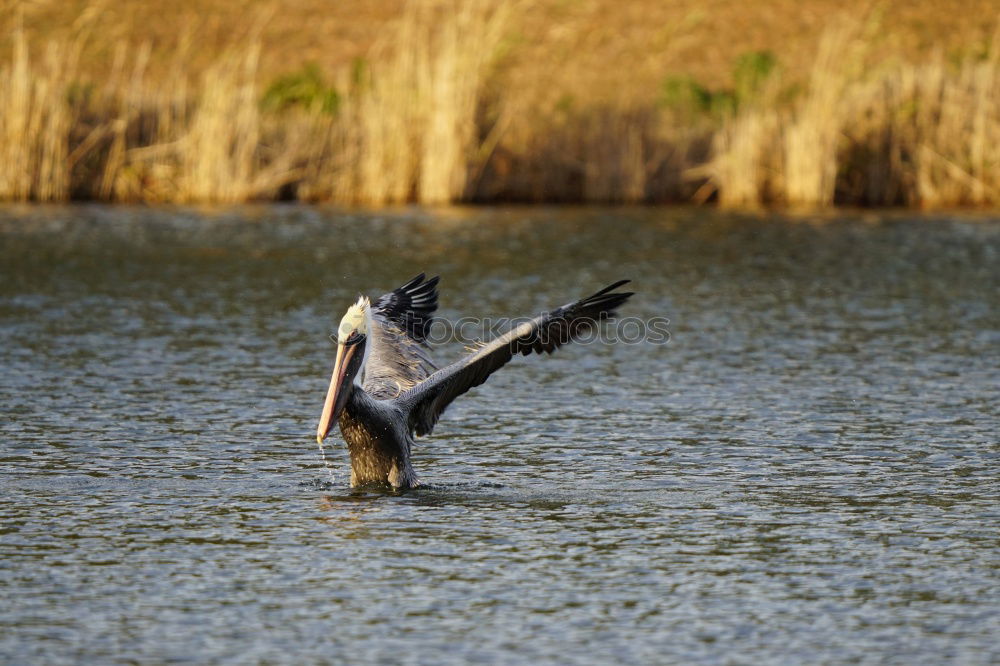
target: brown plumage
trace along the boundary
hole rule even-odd
[[[381,297],[372,306],[362,297],[341,322],[337,360],[317,434],[319,442],[327,436],[334,420],[338,420],[352,459],[351,486],[372,482],[388,483],[395,487],[413,487],[418,484],[410,460],[414,437],[430,433],[444,411],[456,397],[485,382],[489,376],[518,354],[551,353],[612,316],[633,293],[614,291],[629,282],[623,279],[588,297],[544,313],[489,342],[477,346],[457,362],[435,372],[425,344],[432,314],[437,309],[437,276],[427,281],[422,273],[399,288]]]

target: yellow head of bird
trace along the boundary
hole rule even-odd
[[[356,303],[349,307],[342,319],[338,328],[338,343],[344,343],[355,333],[362,335],[367,335],[367,321],[369,314],[370,303],[367,297],[361,296]]]

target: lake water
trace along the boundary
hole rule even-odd
[[[282,206],[218,210],[79,207],[0,209],[0,599],[0,661],[8,663],[797,663],[984,664],[1000,662],[1000,223],[998,217],[851,213],[821,218],[733,215],[694,209],[472,209],[353,212]],[[338,434],[328,441],[329,473],[313,439],[335,352],[327,336],[358,292],[376,296],[421,271],[441,275],[441,317],[523,315],[579,298],[620,277],[633,278],[636,295],[622,315],[669,318],[669,343],[570,346],[547,358],[520,358],[455,403],[414,455],[423,488],[405,493],[348,487],[349,460]],[[435,350],[438,362],[458,358],[463,346],[453,341]]]

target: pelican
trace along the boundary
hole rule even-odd
[[[346,311],[333,338],[337,344],[333,371],[317,430],[317,443],[321,445],[331,430],[334,422],[338,422],[351,458],[350,485],[388,484],[397,489],[419,485],[410,460],[415,437],[429,434],[446,408],[459,396],[486,381],[489,376],[519,354],[550,353],[614,315],[616,311],[633,293],[615,291],[630,280],[620,280],[581,300],[550,310],[475,348],[458,361],[437,370],[427,350],[427,337],[437,302],[438,276],[426,280],[423,272],[373,303],[363,295]]]

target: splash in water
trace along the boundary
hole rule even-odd
[[[329,478],[329,482],[335,486],[336,482],[334,471],[327,457],[323,443],[321,441],[317,441],[323,462],[328,474]]]

